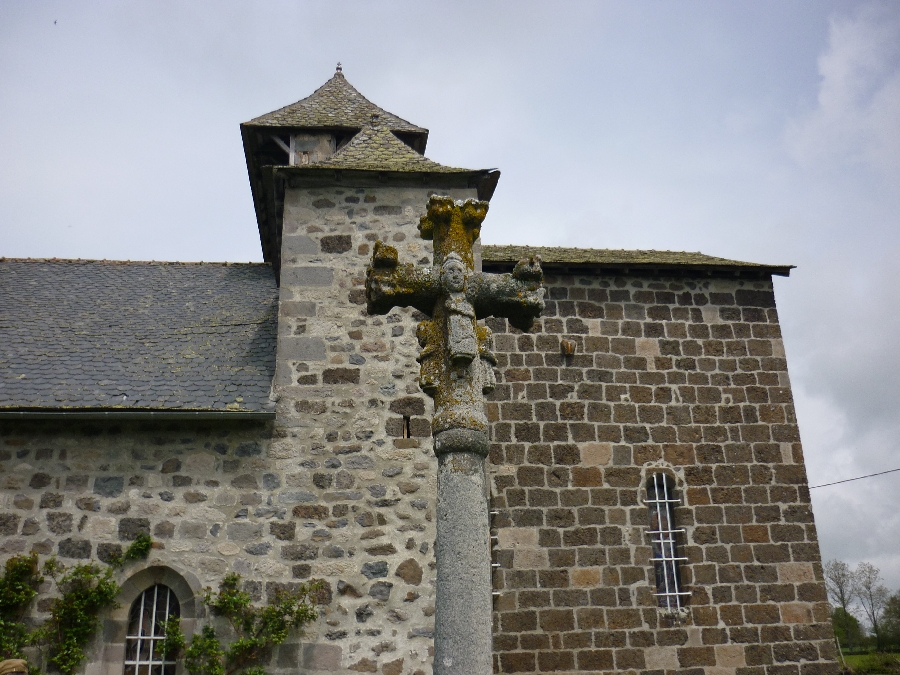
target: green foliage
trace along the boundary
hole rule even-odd
[[[832,623],[835,634],[840,644],[843,649],[852,649],[863,642],[863,633],[857,618],[848,612],[839,607],[835,607],[832,612]]]
[[[23,658],[22,649],[31,643],[31,634],[23,620],[28,607],[37,593],[38,587],[44,580],[39,571],[37,554],[15,556],[6,562],[0,582],[0,659]]]
[[[110,562],[110,566],[116,569],[120,568],[130,561],[135,560],[144,559],[148,556],[152,546],[152,538],[147,533],[139,533],[136,538],[122,554],[115,557]]]
[[[900,590],[890,597],[885,607],[883,621],[885,637],[888,644],[892,645],[895,649],[900,647]]]
[[[180,628],[180,617],[176,616],[170,616],[163,625],[163,630],[164,638],[160,647],[164,657],[176,654],[186,646],[185,638]]]
[[[186,649],[184,662],[187,670],[191,675],[224,675],[225,671],[224,659],[225,655],[212,625],[205,625],[200,633],[193,636],[190,646]]]
[[[870,654],[850,655],[845,657],[846,662],[855,675],[896,675],[900,674],[900,662],[896,654],[882,653],[868,653]]]
[[[253,606],[251,595],[241,589],[241,576],[231,573],[220,582],[218,593],[206,588],[204,600],[214,615],[228,619],[237,637],[224,648],[212,625],[207,625],[194,637],[185,651],[185,665],[189,675],[231,675],[239,671],[246,675],[265,675],[265,671],[256,663],[268,654],[271,648],[284,642],[292,630],[299,630],[316,619],[315,595],[321,588],[321,583],[302,584],[296,590],[277,592],[264,607]]]
[[[81,564],[68,569],[54,557],[46,560],[42,571],[56,583],[59,596],[52,601],[49,620],[32,631],[24,618],[44,579],[39,568],[37,554],[15,556],[7,561],[0,582],[0,659],[24,658],[23,648],[37,643],[49,651],[48,661],[65,675],[73,675],[86,657],[84,649],[100,626],[99,615],[104,609],[116,606],[115,599],[120,589],[112,577],[113,570],[121,567],[128,561],[146,558],[152,546],[150,535],[142,534],[108,567],[92,564]]]
[[[50,653],[49,662],[53,664],[65,675],[73,675],[86,657],[84,649],[100,626],[99,614],[102,610],[116,606],[115,599],[120,589],[112,577],[112,569],[91,563],[77,565],[65,571],[57,563],[44,570],[56,581],[61,596],[53,600],[50,619],[42,628],[42,635],[50,639]]]

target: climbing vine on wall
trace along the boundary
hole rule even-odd
[[[39,568],[37,554],[15,556],[7,561],[0,579],[0,659],[23,658],[25,647],[34,646],[44,654],[45,660],[65,675],[74,675],[86,657],[84,649],[100,627],[99,614],[105,609],[116,606],[115,599],[120,589],[112,577],[113,570],[121,567],[129,561],[146,558],[152,545],[150,536],[142,533],[124,552],[107,566],[88,563],[66,567],[54,557],[49,559]],[[45,579],[45,575],[55,582],[58,594],[50,603],[50,618],[37,627],[30,627],[25,621],[26,614]]]
[[[317,618],[316,597],[323,584],[315,581],[273,594],[266,606],[255,606],[249,593],[242,589],[240,574],[227,574],[220,583],[218,593],[206,588],[203,600],[214,615],[225,618],[230,624],[235,637],[224,645],[213,625],[207,624],[196,634],[184,650],[184,664],[190,675],[264,675],[266,671],[258,664],[270,654],[271,648],[284,642],[292,630],[300,630]],[[186,642],[175,619],[167,624],[164,649],[170,656],[185,647]]]
[[[12,557],[6,562],[0,582],[0,656],[5,659],[14,658],[23,658],[23,650],[31,641],[31,634],[23,621],[26,612],[44,579],[40,574],[37,553]]]
[[[101,611],[114,607],[120,588],[113,578],[113,571],[134,560],[146,558],[152,546],[151,538],[143,533],[120,555],[114,558],[108,566],[88,563],[67,567],[53,557],[40,566],[37,554],[15,556],[7,561],[0,579],[0,659],[26,658],[26,648],[33,647],[41,651],[42,661],[65,675],[74,675],[86,659],[84,650],[99,628]],[[212,624],[206,625],[187,642],[180,628],[180,618],[172,617],[165,624],[162,650],[170,659],[181,653],[189,675],[266,675],[259,663],[271,653],[271,648],[284,642],[291,632],[300,630],[317,618],[316,599],[323,587],[321,582],[314,581],[272,594],[265,606],[254,606],[250,594],[243,590],[239,574],[228,574],[220,583],[218,593],[207,587],[202,598],[213,615],[227,620],[231,627],[231,638],[223,639]],[[58,595],[50,600],[49,619],[36,627],[28,625],[26,616],[42,585],[48,578],[55,583]],[[32,668],[33,675],[39,675],[39,670]]]

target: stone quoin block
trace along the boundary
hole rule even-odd
[[[304,287],[314,287],[331,286],[334,279],[334,270],[329,267],[287,267],[282,272],[282,284],[289,287],[293,286]]]
[[[326,346],[323,339],[315,337],[293,336],[280,337],[279,344],[279,352],[285,360],[298,361],[324,361],[326,357]]]

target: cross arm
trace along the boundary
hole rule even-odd
[[[430,267],[421,267],[410,264],[399,264],[397,250],[379,241],[375,244],[372,260],[366,270],[366,292],[367,310],[369,314],[388,314],[392,308],[410,306],[430,316],[440,291],[439,275]]]
[[[524,331],[530,330],[534,321],[544,309],[544,294],[545,290],[542,286],[543,275],[540,265],[540,256],[535,256],[528,260],[519,261],[511,274],[474,273],[467,280],[466,292],[467,298],[472,304],[478,317],[496,316],[507,318],[512,326]]]

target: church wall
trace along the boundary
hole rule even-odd
[[[42,561],[54,555],[66,566],[90,562],[109,562],[143,532],[152,535],[153,547],[146,561],[128,564],[114,575],[123,588],[122,607],[104,614],[104,631],[90,650],[86,673],[115,675],[123,670],[125,622],[132,597],[126,591],[143,575],[176,588],[178,579],[188,596],[206,586],[216,587],[226,573],[238,572],[248,581],[247,589],[260,602],[275,588],[268,583],[291,578],[291,566],[271,556],[286,539],[310,540],[312,530],[295,530],[290,502],[309,479],[302,466],[271,456],[272,423],[241,421],[78,421],[73,418],[49,421],[0,421],[0,562],[15,554],[38,552]],[[47,619],[48,604],[40,598],[34,607],[34,619]],[[182,616],[194,618],[189,603],[182,599]],[[194,625],[192,619],[183,624],[189,634]]]
[[[420,439],[391,439],[382,420],[364,451],[340,446],[296,445],[287,431],[267,422],[6,422],[0,422],[0,560],[36,550],[44,561],[53,554],[65,565],[110,560],[143,531],[152,535],[154,545],[147,562],[128,565],[115,574],[120,585],[154,567],[175,571],[195,592],[206,585],[215,588],[226,573],[239,572],[257,603],[286,584],[323,578],[319,620],[302,635],[275,649],[268,672],[341,673],[359,663],[364,670],[377,661],[389,672],[415,672],[414,656],[427,671],[433,624],[433,468],[429,466],[427,430],[417,427]],[[125,606],[105,617],[105,634],[89,651],[88,675],[122,673]],[[46,619],[47,604],[36,603],[34,618]],[[345,398],[326,402],[340,415]],[[345,424],[331,417],[327,428],[341,429]]]
[[[254,422],[129,422],[56,420],[52,421],[0,421],[0,476],[2,511],[0,518],[0,556],[36,551],[42,555],[56,555],[66,564],[92,559],[106,562],[143,531],[158,542],[152,554],[193,572],[205,583],[213,583],[229,570],[246,574],[265,564],[262,552],[270,535],[267,527],[249,525],[254,520],[270,521],[284,511],[273,485],[287,490],[297,479],[297,467],[268,458],[270,424]]]
[[[495,573],[495,665],[498,673],[664,671],[748,675],[837,672],[816,533],[771,281],[547,274],[548,304],[534,335],[508,329],[505,320],[487,320],[494,331],[501,381],[487,406],[492,425],[491,469]],[[682,504],[675,509],[675,526],[681,527],[682,583],[690,594],[682,614],[657,609],[645,485],[653,471],[671,475]],[[562,339],[576,343],[573,356],[562,355]]]
[[[500,382],[487,404],[493,442],[489,460],[495,544],[495,659],[497,672],[687,671],[712,675],[815,675],[836,670],[819,554],[771,281],[710,278],[705,279],[558,275],[547,272],[547,307],[533,334],[523,334],[492,318]],[[278,356],[274,392],[278,418],[273,422],[0,422],[0,558],[34,550],[70,563],[103,558],[144,530],[157,542],[145,566],[163,565],[198,586],[215,586],[226,572],[239,571],[259,602],[280,583],[325,579],[320,618],[305,634],[276,650],[268,672],[429,674],[434,620],[434,514],[436,463],[430,437],[431,401],[417,386],[415,325],[422,316],[407,307],[378,318],[366,315],[363,291],[366,267],[376,238],[397,246],[402,262],[430,263],[431,244],[420,239],[416,227],[431,191],[425,188],[288,188],[285,199]],[[677,526],[684,527],[682,582],[692,594],[677,621],[655,607],[644,484],[655,469],[672,476],[683,505],[676,509]],[[88,673],[119,673],[119,646],[110,641]],[[561,340],[574,342],[574,355],[563,356]],[[474,190],[456,190],[453,198],[475,197]],[[117,573],[125,582],[137,567]]]
[[[276,422],[0,422],[0,560],[33,550],[69,564],[108,559],[142,531],[148,531],[156,542],[146,565],[165,567],[194,580],[193,587],[214,586],[232,570],[242,574],[252,595],[261,602],[280,585],[320,578],[326,582],[318,621],[301,637],[275,650],[268,672],[408,674],[430,672],[434,616],[434,508],[436,465],[430,438],[431,399],[419,392],[415,311],[399,308],[386,317],[367,316],[362,291],[373,242],[380,237],[398,248],[404,260],[430,264],[431,244],[420,239],[416,227],[428,201],[428,189],[386,187],[358,189],[287,190],[275,396],[279,402]],[[88,673],[121,673],[121,643],[97,644]],[[475,190],[451,190],[455,198],[475,197]],[[137,568],[131,565],[116,575],[124,583]]]

